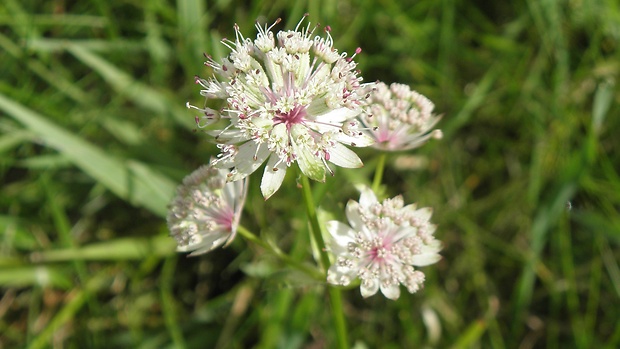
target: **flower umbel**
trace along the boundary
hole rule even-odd
[[[441,130],[430,131],[441,118],[433,114],[434,105],[429,99],[417,92],[412,90],[406,85],[394,83],[389,86],[382,82],[373,85],[369,85],[365,88],[370,94],[370,98],[366,101],[369,107],[360,117],[363,125],[372,130],[372,136],[376,142],[373,146],[378,149],[390,151],[407,150],[419,147],[431,138],[442,138]]]
[[[439,254],[441,243],[433,237],[436,226],[428,222],[433,210],[429,208],[416,209],[415,205],[404,206],[402,197],[399,196],[379,202],[373,192],[367,188],[363,188],[359,202],[351,200],[347,204],[346,213],[350,226],[337,221],[327,222],[327,228],[332,238],[329,246],[331,251],[335,256],[335,261],[328,271],[327,279],[328,283],[346,286],[356,278],[361,280],[361,293],[363,297],[373,296],[379,289],[388,299],[398,299],[400,295],[400,284],[404,285],[410,293],[415,293],[422,287],[425,277],[423,273],[413,267],[433,264],[441,258]]]
[[[272,29],[280,20],[268,27],[257,24],[258,33],[255,40],[246,39],[235,25],[236,39],[222,41],[232,52],[219,63],[208,57],[206,65],[212,67],[215,73],[211,79],[196,78],[196,83],[202,86],[201,94],[206,97],[205,107],[187,106],[203,112],[202,116],[195,118],[199,128],[226,119],[229,123],[224,129],[209,132],[216,140],[221,151],[214,165],[220,168],[232,168],[227,181],[235,181],[250,175],[266,162],[261,185],[262,194],[267,199],[277,191],[281,185],[288,167],[296,162],[304,175],[318,181],[324,181],[327,172],[333,173],[327,163],[354,169],[363,165],[359,157],[344,145],[359,147],[369,146],[375,141],[359,128],[355,117],[361,112],[364,96],[353,58],[362,50],[357,49],[354,55],[348,58],[346,53],[339,54],[333,45],[329,27],[325,27],[325,37],[313,36],[316,28],[302,27],[303,18],[294,30],[281,31],[274,35]],[[206,106],[214,100],[225,101],[225,106],[218,110]]]
[[[177,240],[177,252],[188,252],[193,251],[190,256],[206,253],[222,245],[230,243],[235,237],[247,191],[247,179],[233,183],[226,183],[227,171],[204,165],[199,168],[185,178],[182,185],[178,186],[176,195],[171,204],[168,212],[167,221],[171,236]]]

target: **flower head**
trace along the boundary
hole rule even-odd
[[[214,136],[221,151],[214,165],[220,168],[232,168],[227,181],[234,181],[244,178],[255,171],[266,162],[260,189],[264,197],[268,198],[278,190],[290,165],[296,162],[305,176],[323,182],[327,171],[332,173],[327,162],[343,167],[354,168],[363,166],[360,158],[344,145],[360,147],[371,145],[374,141],[369,135],[359,129],[355,118],[361,111],[364,97],[353,57],[362,50],[348,58],[346,53],[339,54],[334,47],[329,26],[325,30],[325,36],[313,36],[316,28],[302,27],[303,18],[294,30],[280,31],[275,36],[271,29],[279,20],[269,27],[257,25],[258,33],[255,40],[246,39],[235,25],[236,39],[222,41],[232,52],[219,63],[210,58],[205,64],[214,70],[214,77],[208,79],[196,78],[196,82],[202,87],[201,94],[206,97],[205,108],[187,105],[202,112],[202,116],[195,118],[199,128],[222,120],[229,121],[225,128],[208,132]],[[224,106],[217,110],[206,106],[214,100],[224,101]]]
[[[400,295],[400,284],[404,285],[410,293],[415,293],[422,287],[425,277],[423,273],[413,267],[429,265],[439,261],[441,245],[433,236],[436,226],[428,222],[433,210],[429,208],[416,209],[415,205],[403,206],[403,198],[399,196],[379,202],[373,192],[365,187],[362,191],[359,202],[349,201],[346,208],[346,213],[350,226],[337,221],[331,221],[326,224],[331,237],[330,250],[335,256],[334,264],[329,268],[327,278],[328,283],[346,286],[356,278],[361,279],[361,293],[364,298],[373,295],[379,290],[389,299],[398,299]]]
[[[442,138],[441,130],[430,131],[440,118],[432,113],[435,105],[427,98],[421,94],[412,90],[406,85],[394,83],[389,86],[382,82],[373,85],[369,85],[365,88],[370,95],[366,102],[369,107],[366,112],[360,115],[360,119],[365,127],[372,129],[372,136],[376,142],[373,146],[378,149],[390,151],[407,150],[419,147],[430,138]]]
[[[182,185],[177,188],[176,196],[171,203],[167,217],[167,221],[171,236],[175,238],[178,246],[176,251],[183,252],[193,251],[190,256],[206,253],[222,245],[230,243],[235,237],[247,191],[247,181],[243,180],[233,183],[226,183],[227,171],[204,165],[199,168],[185,178]]]

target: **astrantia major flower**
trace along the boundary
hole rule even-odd
[[[401,196],[379,202],[371,189],[363,188],[359,202],[349,201],[345,210],[350,225],[335,221],[327,222],[327,228],[332,238],[329,247],[335,258],[333,265],[329,268],[327,278],[328,283],[345,286],[350,284],[354,279],[359,278],[361,282],[361,293],[364,298],[373,295],[379,290],[389,299],[398,299],[400,295],[400,285],[404,285],[410,293],[415,293],[422,287],[425,277],[423,273],[414,267],[429,265],[439,261],[441,245],[433,236],[436,226],[429,222],[432,212],[430,208],[416,209],[415,205],[404,206]]]
[[[255,171],[266,162],[261,184],[263,197],[268,198],[276,192],[281,185],[288,167],[296,162],[304,175],[318,181],[325,181],[326,171],[332,173],[327,162],[343,167],[354,168],[363,166],[360,158],[346,146],[364,147],[373,144],[373,139],[358,128],[358,122],[355,118],[360,112],[364,97],[354,58],[360,51],[349,57],[345,53],[339,54],[333,45],[329,27],[325,29],[325,37],[313,36],[316,28],[301,27],[302,20],[294,30],[280,31],[275,36],[271,29],[279,20],[269,27],[257,25],[258,33],[255,40],[246,39],[235,25],[236,41],[222,40],[231,51],[230,55],[219,63],[210,58],[205,64],[213,68],[215,75],[209,79],[196,78],[196,82],[202,86],[201,94],[206,97],[205,108],[187,105],[204,113],[196,119],[199,128],[223,120],[230,122],[225,128],[209,132],[216,140],[221,151],[214,165],[220,168],[230,168],[229,182],[244,178]],[[223,100],[225,105],[217,110],[208,106],[214,100]]]
[[[409,150],[420,146],[432,137],[441,138],[442,134],[440,130],[431,130],[441,118],[433,114],[434,105],[428,98],[417,92],[412,90],[406,85],[394,83],[389,86],[382,82],[372,85],[368,85],[366,89],[370,96],[366,101],[369,107],[360,116],[363,125],[372,130],[372,136],[376,142],[372,147],[388,151]]]
[[[169,208],[167,221],[171,236],[175,238],[178,246],[176,251],[183,252],[192,252],[190,256],[206,253],[222,245],[230,243],[235,237],[247,191],[247,180],[230,183],[226,182],[228,171],[205,165],[199,168],[185,178],[182,185],[177,188],[177,193]]]

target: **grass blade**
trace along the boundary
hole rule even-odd
[[[85,64],[101,75],[116,91],[143,108],[162,115],[172,115],[178,123],[189,128],[192,126],[193,118],[188,115],[186,111],[161,93],[134,79],[129,75],[94,53],[78,45],[67,45],[68,51]]]
[[[59,151],[85,172],[117,195],[136,205],[145,207],[162,217],[166,214],[168,202],[173,195],[175,183],[145,166],[134,162],[126,163],[108,155],[101,149],[85,141],[51,122],[41,115],[15,102],[0,94],[0,110],[4,110],[8,114],[25,125],[43,139],[44,144]]]

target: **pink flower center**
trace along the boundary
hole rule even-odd
[[[384,238],[376,237],[367,252],[367,256],[372,263],[376,263],[380,264],[387,263],[392,259],[390,249],[391,251],[392,243],[389,238],[383,237]]]
[[[220,226],[224,230],[230,233],[233,228],[234,216],[234,212],[230,207],[226,207],[218,211],[213,217],[214,222]]]
[[[305,107],[298,105],[288,112],[286,113],[280,113],[279,111],[273,119],[275,125],[284,123],[289,131],[293,125],[301,123],[305,120],[305,116],[307,115]]]
[[[373,247],[369,252],[372,259],[378,261],[384,259],[387,253],[387,250],[383,247]]]

